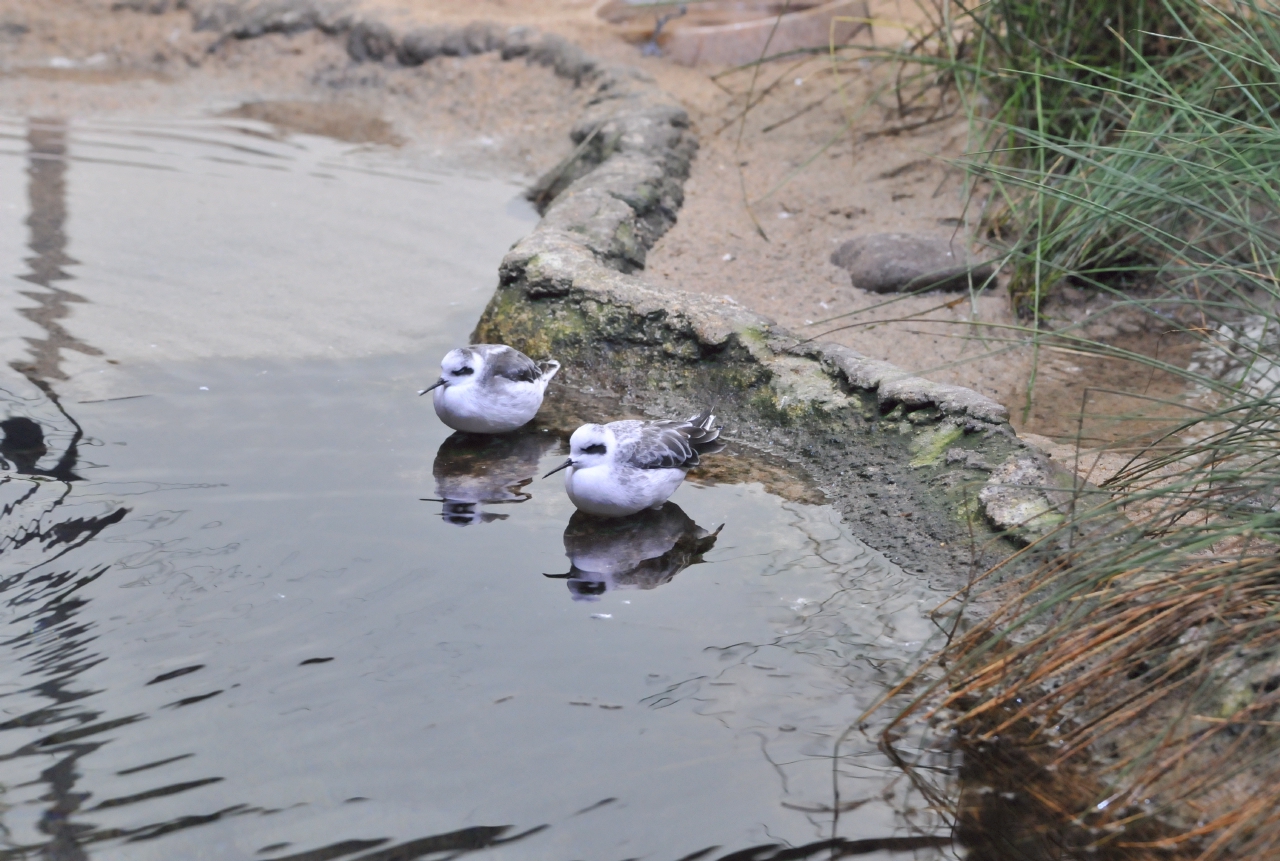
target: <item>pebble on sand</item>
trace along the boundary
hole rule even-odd
[[[922,292],[930,290],[968,290],[971,276],[975,286],[981,286],[994,272],[992,264],[968,259],[966,244],[963,240],[917,234],[879,233],[857,237],[841,244],[831,256],[833,264],[850,272],[853,286],[875,293],[904,292]]]

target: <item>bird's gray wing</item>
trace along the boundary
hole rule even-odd
[[[676,468],[687,469],[697,465],[699,461],[698,454],[690,444],[685,423],[674,421],[644,422],[629,442],[623,456],[630,465],[643,469],[665,469]]]
[[[696,451],[703,454],[714,453],[724,448],[724,444],[718,441],[721,428],[716,422],[716,417],[707,409],[683,423],[691,444]]]
[[[534,382],[542,375],[542,369],[522,352],[505,345],[476,345],[472,348],[484,352],[487,372],[493,376],[500,377],[513,382]]]

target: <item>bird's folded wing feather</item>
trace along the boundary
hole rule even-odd
[[[699,451],[710,453],[706,447],[718,440],[721,428],[716,422],[716,418],[708,409],[690,418],[687,422],[683,423],[691,444]]]
[[[493,375],[514,382],[534,382],[541,376],[542,370],[528,357],[515,349],[505,346],[495,346],[490,349],[486,358],[486,367]]]
[[[698,455],[689,442],[685,425],[681,422],[664,421],[651,423],[643,427],[629,447],[630,451],[624,453],[627,461],[634,467],[645,469],[689,468],[698,464]]]

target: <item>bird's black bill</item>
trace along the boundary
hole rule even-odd
[[[555,473],[574,465],[573,459],[569,459],[559,466],[549,472],[543,476],[544,479]]]
[[[419,397],[427,393],[440,386],[445,384],[445,380],[441,379],[432,385],[418,392]]]

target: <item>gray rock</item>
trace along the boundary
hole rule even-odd
[[[226,31],[238,10],[238,5],[225,0],[219,0],[215,2],[210,2],[202,2],[191,5],[191,9],[193,21],[193,29],[198,32],[205,31]]]
[[[975,284],[979,286],[995,272],[991,264],[967,260],[964,241],[916,234],[882,233],[861,236],[843,243],[833,254],[830,260],[833,264],[850,272],[852,283],[856,287],[876,293],[899,292],[921,292],[929,290],[968,290],[971,275]]]
[[[978,452],[957,447],[952,447],[945,452],[945,460],[948,465],[960,463],[969,468],[990,472],[994,469]]]
[[[561,77],[572,79],[576,84],[580,84],[597,69],[597,62],[580,48],[563,37],[553,34],[545,34],[540,41],[531,46],[528,56],[529,63],[554,67],[556,74]]]
[[[507,61],[529,53],[538,35],[537,31],[527,27],[516,26],[508,29],[504,36],[501,51],[501,59]]]
[[[916,376],[890,363],[869,358],[843,345],[805,339],[788,348],[788,352],[818,360],[829,372],[842,378],[850,389],[875,393],[878,404],[884,410],[900,403],[909,410],[936,408],[944,415],[974,420],[984,426],[994,427],[1006,425],[1008,417],[1007,408],[975,391],[950,384],[939,383]]]
[[[117,0],[111,7],[112,11],[130,11],[156,15],[163,14],[176,7],[176,0]]]
[[[503,45],[503,34],[501,28],[491,22],[478,21],[467,24],[461,32],[471,54],[480,54],[501,49]]]
[[[526,195],[542,212],[547,204],[580,178],[597,170],[602,164],[618,155],[634,155],[657,164],[663,177],[664,200],[672,202],[665,213],[632,203],[647,221],[657,218],[662,223],[652,235],[655,241],[675,220],[675,211],[683,200],[682,181],[687,176],[690,162],[696,150],[696,140],[687,132],[688,118],[684,110],[678,106],[631,99],[624,115],[614,115],[598,112],[595,105],[589,109],[588,121],[577,123],[570,136],[579,147],[535,183]],[[641,182],[653,186],[648,180],[628,181],[624,184],[628,190],[635,186],[641,197],[650,197],[650,190],[639,188]],[[638,199],[620,186],[614,190],[630,202]]]
[[[978,496],[984,512],[993,525],[1021,543],[1030,543],[1049,534],[1062,525],[1067,518],[1079,494],[1094,490],[1035,449],[1028,447],[1024,452],[1012,455],[993,471]]]
[[[229,2],[225,0],[212,0],[208,2],[195,2],[191,0],[177,0],[172,8],[187,8],[192,12],[194,29],[198,31],[214,30],[222,32],[222,38],[250,39],[271,33],[295,34],[315,28],[329,34],[341,32],[350,25],[351,15],[348,3],[332,0],[313,2],[309,0],[262,0],[258,2]]]
[[[450,33],[449,29],[441,27],[426,27],[413,30],[403,36],[396,49],[396,58],[402,66],[417,66],[442,54],[445,41]]]
[[[470,54],[471,50],[465,33],[459,29],[450,29],[447,33],[443,41],[441,53],[446,56],[464,57]]]
[[[352,26],[348,34],[347,50],[350,57],[357,62],[372,61],[380,61],[386,57],[396,53],[396,44],[394,35],[388,26],[378,21],[361,21]]]

